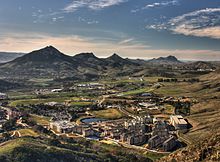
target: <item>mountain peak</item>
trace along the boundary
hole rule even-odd
[[[174,61],[179,61],[175,56],[169,55],[170,56],[166,57],[167,60]]]
[[[31,52],[25,55],[14,60],[13,61],[13,62],[17,62],[18,64],[21,63],[19,64],[30,62],[44,62],[49,63],[47,62],[52,62],[60,60],[67,60],[72,57],[65,55],[55,48],[56,47],[51,46],[47,46],[47,47],[37,50]]]
[[[42,55],[61,55],[62,54],[59,50],[52,46],[46,46],[46,47],[39,50],[37,50],[30,53],[36,53],[36,52]]]
[[[115,60],[115,61],[118,60],[125,60],[123,58],[118,55],[118,54],[115,53],[109,57],[108,58],[108,59]]]
[[[164,64],[176,63],[180,63],[182,62],[178,60],[175,56],[170,55],[166,57],[153,58],[155,59],[149,60],[149,62],[154,63],[159,63],[163,64],[166,63]]]

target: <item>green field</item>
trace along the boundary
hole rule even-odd
[[[57,98],[41,99],[34,99],[20,100],[16,100],[10,103],[9,105],[15,107],[17,105],[23,105],[38,104],[42,103],[55,102],[62,103],[69,99],[70,98],[64,97],[59,97],[61,98]]]
[[[155,89],[150,88],[152,87],[146,87],[148,88],[144,88],[130,91],[124,92],[119,94],[119,96],[124,96],[135,95],[143,93],[151,92]]]
[[[23,105],[25,106],[33,104],[39,104],[43,103],[44,104],[49,102],[53,102],[62,103],[62,104],[66,102],[66,101],[70,101],[70,105],[75,106],[85,106],[93,104],[92,102],[86,102],[78,100],[75,100],[75,98],[69,97],[54,97],[56,98],[40,99],[31,99],[17,100],[10,102],[9,106],[15,107],[17,105]]]
[[[50,119],[50,117],[41,116],[35,115],[30,115],[31,120],[35,121],[37,124],[42,125],[49,125]]]
[[[31,129],[22,129],[18,130],[20,133],[22,137],[27,136],[38,137],[39,135],[39,134],[35,132]]]
[[[107,109],[98,111],[92,111],[91,114],[92,114],[96,117],[98,118],[111,119],[111,120],[115,119],[119,119],[125,116],[125,115],[121,113],[118,109],[110,108],[111,109]]]

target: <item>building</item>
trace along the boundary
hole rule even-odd
[[[82,130],[82,135],[85,137],[94,136],[94,130],[90,128],[87,128]]]
[[[121,132],[117,129],[115,129],[110,132],[110,137],[114,139],[120,139]]]
[[[68,121],[58,121],[50,123],[50,128],[57,132],[62,133],[72,133],[74,128],[76,127],[76,124],[75,123],[71,123]]]
[[[167,128],[169,126],[163,121],[158,121],[155,125],[152,131],[152,136],[158,135],[159,136],[164,138],[165,136],[165,138],[169,136],[169,132]]]
[[[8,95],[4,93],[0,93],[0,100],[8,99]]]
[[[175,147],[177,143],[175,137],[171,136],[170,138],[166,140],[163,144],[163,150],[166,151],[172,151]]]
[[[0,129],[1,131],[4,124],[5,122],[6,124],[6,120],[0,120]]]
[[[132,134],[134,135],[128,136],[127,141],[128,144],[133,145],[139,145],[145,143],[146,141],[147,140],[145,135],[143,134],[136,135]]]
[[[7,115],[7,111],[3,109],[0,109],[0,120],[5,119],[6,119]]]
[[[13,108],[13,109],[6,108],[8,109],[5,111],[7,111],[6,118],[8,120],[21,117],[22,115],[22,113],[16,109]]]
[[[173,125],[174,126],[176,130],[185,129],[187,129],[187,126],[188,124],[184,118],[180,115],[172,115],[171,117],[170,115],[170,119],[171,125]]]
[[[148,145],[149,149],[153,149],[156,148],[161,145],[163,141],[161,137],[157,135],[156,135],[152,137],[148,140]]]

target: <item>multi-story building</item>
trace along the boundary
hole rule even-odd
[[[153,149],[161,145],[163,141],[163,139],[158,135],[156,135],[152,137],[148,140],[148,147],[151,149]]]
[[[74,128],[76,128],[76,124],[72,123],[71,123],[68,121],[56,121],[58,122],[54,122],[50,123],[50,128],[57,132],[62,133],[69,133],[73,132]]]
[[[188,124],[184,118],[180,115],[173,115],[169,117],[171,118],[170,119],[171,125],[172,125],[176,128],[175,129],[179,130],[182,129],[187,129],[187,126]]]

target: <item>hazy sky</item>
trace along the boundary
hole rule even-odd
[[[82,52],[93,52],[98,56],[104,57],[116,53],[124,57],[149,59],[147,58],[170,55],[174,55],[181,59],[212,60],[220,60],[220,0],[0,0],[0,51],[6,51],[29,52],[35,49],[38,49],[48,45],[53,45],[63,52],[72,55]]]

